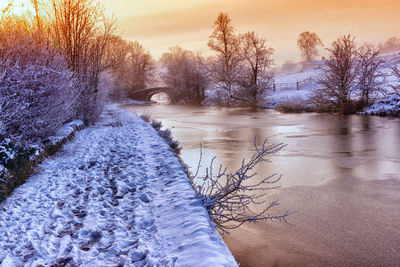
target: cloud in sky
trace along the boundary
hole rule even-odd
[[[173,0],[149,0],[145,1],[111,0],[103,0],[109,13],[113,12],[119,20],[119,29],[127,39],[140,41],[157,58],[170,47],[174,45],[180,45],[187,49],[196,50],[209,53],[207,46],[208,38],[212,31],[212,24],[219,12],[227,12],[231,18],[234,26],[240,32],[245,32],[251,30],[266,38],[275,49],[275,57],[278,63],[288,59],[299,60],[299,53],[296,44],[298,34],[306,30],[315,31],[323,40],[327,46],[339,36],[350,33],[356,35],[359,42],[369,41],[375,43],[382,41],[391,36],[399,36],[400,22],[400,2],[396,0],[299,0],[197,0],[193,1]]]

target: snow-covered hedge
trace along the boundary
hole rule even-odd
[[[44,140],[42,144],[27,145],[23,145],[10,140],[11,139],[3,139],[0,143],[0,202],[4,200],[15,188],[24,183],[29,176],[33,173],[35,167],[47,156],[52,155],[58,151],[67,141],[72,139],[75,135],[76,131],[82,130],[85,124],[81,121],[77,120],[66,124],[57,131],[56,135]]]
[[[400,116],[400,96],[396,95],[391,95],[387,97],[376,102],[370,107],[366,108],[366,110],[360,114],[368,115],[388,116]]]
[[[46,155],[52,155],[60,149],[62,145],[64,145],[67,141],[72,139],[75,135],[75,132],[80,130],[84,128],[84,124],[83,121],[79,120],[75,120],[73,121],[68,123],[59,129],[55,135],[48,138],[43,141],[44,146]]]

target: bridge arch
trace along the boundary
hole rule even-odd
[[[146,102],[150,102],[152,97],[157,94],[161,94],[159,93],[166,94],[168,97],[170,101],[171,99],[170,94],[167,92],[162,90],[156,91],[158,90],[154,91],[153,91],[148,94],[146,98]]]
[[[149,88],[138,90],[131,92],[130,96],[131,98],[137,100],[150,102],[152,96],[158,93],[164,93],[168,95],[170,98],[172,88],[168,87],[155,87],[153,88]]]

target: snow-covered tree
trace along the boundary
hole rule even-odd
[[[154,61],[150,53],[138,42],[127,41],[118,36],[113,35],[110,41],[110,45],[108,47],[107,52],[113,60],[113,64],[110,72],[114,77],[115,82],[114,86],[115,91],[113,93],[115,100],[121,100],[121,98],[128,96],[136,90],[145,89],[153,80]]]
[[[237,81],[241,72],[241,68],[240,64],[242,60],[240,53],[240,38],[236,35],[235,30],[228,15],[228,14],[221,12],[217,18],[213,25],[214,30],[210,37],[208,44],[208,47],[216,53],[216,57],[212,63],[212,69],[211,74],[218,88],[222,89],[225,104],[229,104],[232,100],[234,93],[235,84]]]
[[[200,54],[196,55],[190,51],[185,50],[178,46],[176,46],[169,49],[169,52],[163,54],[161,61],[166,72],[163,75],[163,79],[166,84],[173,89],[170,94],[171,102],[180,102],[194,104],[199,104],[205,99],[205,90],[208,85],[208,77],[206,71],[204,59]]]
[[[358,51],[354,36],[348,35],[340,38],[333,42],[331,48],[327,49],[329,53],[328,57],[324,61],[324,67],[318,81],[320,87],[314,91],[314,96],[313,98],[317,109],[324,111],[340,111],[345,113],[352,112],[351,96],[354,92],[357,84],[358,67]]]
[[[400,38],[395,37],[391,37],[383,43],[380,43],[378,47],[380,52],[382,53],[395,52],[400,51]]]
[[[238,81],[239,85],[239,90],[235,94],[236,99],[242,100],[253,106],[258,106],[260,101],[260,100],[267,90],[271,88],[272,76],[268,70],[273,62],[272,56],[274,49],[269,46],[264,38],[259,37],[253,32],[248,32],[240,36],[241,40],[240,50],[241,48],[241,56],[243,60],[242,65],[242,72]]]
[[[383,62],[379,57],[378,49],[371,45],[364,45],[359,49],[358,58],[358,67],[357,88],[359,92],[361,99],[362,104],[367,106],[371,104],[371,97],[373,97],[373,94],[382,91],[383,81],[383,76],[379,69]]]

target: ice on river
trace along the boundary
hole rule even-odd
[[[123,110],[111,105],[106,108],[99,123],[78,133],[74,141],[66,145],[61,152],[43,162],[39,167],[37,173],[15,191],[7,200],[0,204],[0,266],[76,265],[89,266],[237,266],[236,262],[217,231],[210,221],[206,210],[196,198],[182,167],[178,160],[151,126],[142,121],[137,115]]]

